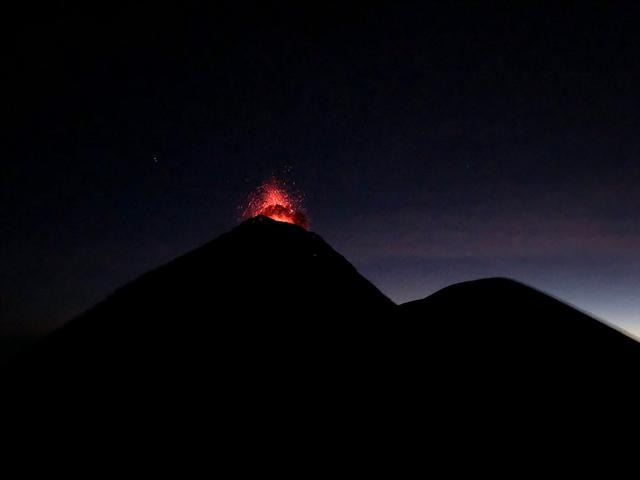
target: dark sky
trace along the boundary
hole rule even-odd
[[[640,10],[631,2],[526,2],[392,2],[359,8],[339,2],[297,5],[242,2],[162,6],[161,2],[76,8],[60,1],[40,10],[33,6],[5,16],[2,160],[0,164],[0,327],[5,334],[47,331],[92,305],[116,287],[234,227],[245,196],[273,173],[292,183],[304,194],[312,228],[355,264],[358,269],[396,302],[420,298],[453,282],[494,275],[517,278],[640,334],[640,35],[636,33]]]

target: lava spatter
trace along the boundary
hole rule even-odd
[[[308,230],[309,224],[307,216],[302,206],[301,196],[293,194],[286,189],[283,183],[274,178],[271,178],[258,187],[250,196],[242,217],[244,219],[252,218],[261,215],[268,217],[274,220],[294,224]]]

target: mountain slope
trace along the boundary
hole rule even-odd
[[[593,318],[550,296],[512,280],[501,278],[492,278],[461,283],[447,287],[426,298],[399,306],[399,315],[406,323],[406,328],[419,330],[421,338],[428,338],[431,353],[449,361],[455,369],[464,363],[467,369],[487,369],[493,378],[517,378],[528,372],[546,376],[547,381],[564,377],[575,379],[579,376],[599,378],[630,375],[637,368],[640,357],[640,343],[603,322]]]
[[[457,452],[461,435],[472,438],[472,451],[498,433],[506,446],[515,438],[534,438],[564,424],[594,426],[594,418],[608,425],[610,409],[626,402],[637,405],[634,380],[640,357],[640,343],[548,296],[510,280],[492,279],[455,285],[422,300],[396,306],[319,237],[296,226],[259,217],[246,222],[212,242],[130,283],[17,359],[3,379],[10,405],[6,410],[19,422],[26,418],[55,432],[86,424],[89,432],[79,438],[103,437],[103,431],[113,431],[118,441],[131,442],[135,452],[142,445],[169,456],[186,445],[189,454],[200,448],[230,468],[248,464],[262,472],[264,461],[278,459],[283,464],[299,458],[306,468],[345,456],[373,464],[391,452],[423,461],[426,437]],[[140,436],[122,435],[133,430]]]
[[[582,372],[621,372],[638,361],[640,344],[615,329],[543,293],[507,279],[488,279],[452,285],[422,300],[396,306],[318,236],[294,225],[256,216],[204,246],[136,279],[37,345],[17,363],[18,370],[29,370],[28,376],[43,379],[114,376],[129,377],[144,369],[147,379],[167,370],[186,368],[195,375],[222,357],[235,359],[235,366],[258,359],[287,371],[312,365],[336,366],[355,360],[383,363],[404,361],[410,371],[416,365],[437,361],[443,374],[460,364],[485,365],[497,376],[514,368],[526,367],[534,370],[556,372],[559,367]]]
[[[22,357],[21,363],[31,365],[32,374],[44,379],[60,377],[118,375],[129,378],[136,369],[143,369],[152,376],[161,368],[188,368],[192,371],[210,368],[209,364],[222,354],[244,358],[248,356],[270,358],[285,350],[307,356],[323,344],[335,348],[369,333],[374,320],[391,312],[394,304],[356,271],[353,266],[315,234],[291,224],[274,221],[265,217],[256,217],[243,223],[228,233],[121,288],[103,302],[63,327]]]

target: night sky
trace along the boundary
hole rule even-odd
[[[516,278],[640,335],[640,34],[636,33],[640,10],[631,2],[548,1],[529,8],[525,2],[393,2],[360,8],[324,1],[315,7],[239,2],[167,7],[158,2],[118,7],[111,3],[78,9],[58,1],[42,10],[33,6],[6,15],[3,102],[3,146],[0,163],[0,334],[19,335],[48,332],[137,276],[230,230],[237,222],[248,193],[274,174],[303,194],[312,227],[396,303],[421,298],[451,283],[496,275]]]

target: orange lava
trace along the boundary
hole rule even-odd
[[[282,183],[275,179],[270,179],[262,184],[250,197],[247,205],[242,216],[245,220],[259,215],[263,215],[277,221],[295,224],[303,228],[308,229],[308,220],[301,203],[300,197],[292,194],[287,191]]]

